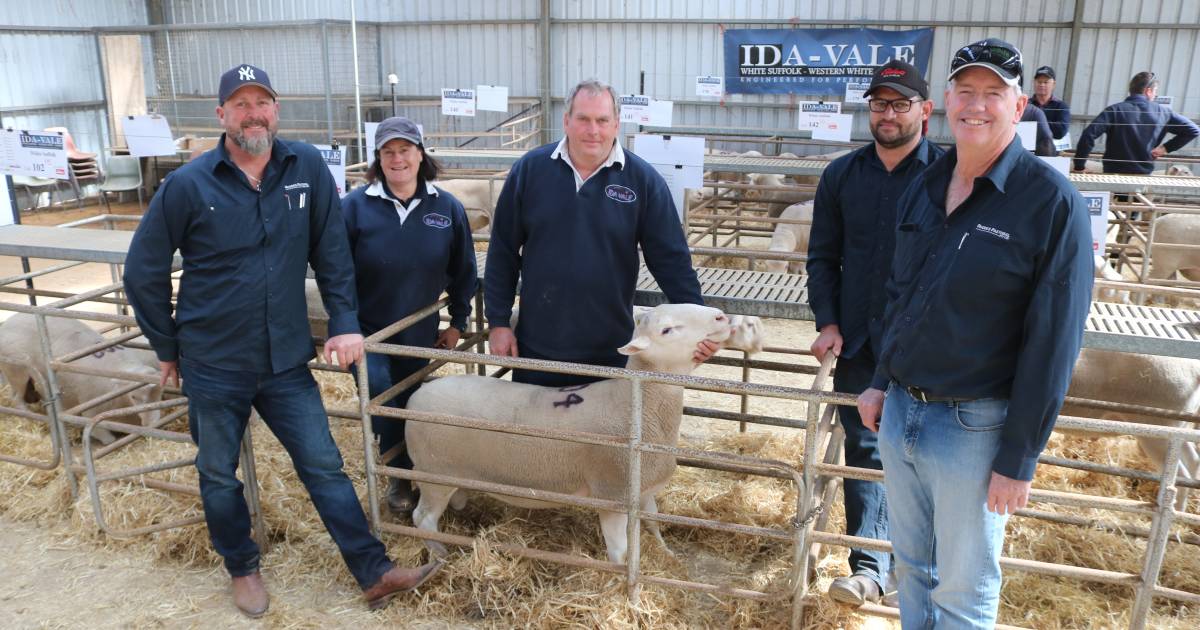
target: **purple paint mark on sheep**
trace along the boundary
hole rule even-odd
[[[554,408],[560,407],[568,408],[573,405],[581,403],[585,400],[579,395],[574,393],[570,393],[567,398],[561,401],[557,401],[553,403]]]

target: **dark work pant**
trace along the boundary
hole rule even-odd
[[[239,462],[240,446],[252,406],[285,448],[320,517],[360,587],[368,588],[393,566],[382,543],[372,535],[353,485],[343,471],[343,460],[332,435],[317,385],[306,364],[274,375],[214,368],[183,358],[179,364],[189,407],[189,429],[198,449],[195,464],[199,477],[202,502],[211,540],[232,577],[246,576],[259,569],[260,550],[250,536],[251,524],[241,482],[235,475]]]
[[[844,478],[843,488],[846,517],[846,534],[888,541],[887,501],[883,483]],[[882,470],[877,435],[864,426],[855,406],[839,406],[838,413],[845,435],[844,447],[846,466]],[[865,348],[854,358],[839,358],[834,369],[834,386],[836,391],[858,395],[869,387],[875,370],[875,360]],[[849,563],[851,572],[868,575],[885,588],[891,563],[890,555],[885,552],[851,548]]]
[[[367,356],[368,382],[369,395],[373,398],[381,394],[391,387],[427,365],[428,359],[387,355],[370,352]],[[404,443],[405,429],[405,420],[383,416],[372,416],[372,430],[379,438],[379,450],[381,455],[396,446]],[[384,464],[390,466],[411,470],[414,466],[405,446],[402,446],[400,452]],[[420,383],[397,394],[383,406],[396,408],[405,408],[409,399]],[[351,371],[357,380],[357,369]]]
[[[578,375],[528,370],[513,370],[512,380],[516,382],[553,387],[563,387],[593,383],[604,378]],[[614,354],[614,357],[583,361],[571,361],[592,365],[624,368],[628,359],[624,355]],[[548,360],[563,360],[556,357],[548,357],[535,352],[518,342],[518,353],[521,358]]]

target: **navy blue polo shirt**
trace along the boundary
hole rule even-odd
[[[879,158],[873,142],[833,161],[824,169],[816,193],[807,264],[809,304],[815,315],[817,331],[830,324],[837,324],[843,339],[842,357],[856,357],[861,350],[874,357],[880,348],[884,308],[886,304],[885,283],[890,274],[895,238],[896,208],[905,189],[931,163],[945,152],[924,138],[890,173]]]
[[[227,153],[224,133],[216,147],[175,171],[164,180],[133,237],[125,263],[124,286],[140,327],[161,361],[175,361],[181,356],[212,367],[265,374],[281,372],[306,363],[314,354],[305,301],[304,282],[309,265],[314,269],[328,311],[330,336],[359,332],[353,271],[336,185],[319,152],[308,144],[275,140],[259,191],[255,190]],[[177,304],[172,315],[170,271],[176,250],[184,259]]]
[[[944,202],[958,155],[955,148],[931,165],[906,193],[900,207],[882,350],[873,386],[882,390],[890,379],[902,386],[917,386],[937,396],[1008,399],[1008,410],[993,471],[1012,479],[1030,480],[1057,417],[1081,344],[1094,276],[1088,213],[1083,199],[1065,177],[1023,149],[1016,137],[984,176],[975,179],[972,194],[948,217]]]
[[[453,195],[421,181],[412,200],[408,200],[408,215],[402,220],[395,200],[380,181],[357,189],[342,200],[342,210],[354,263],[357,292],[360,303],[358,314],[364,334],[372,334],[436,301],[444,291],[448,294],[451,325],[463,330],[471,311],[471,301],[477,288],[477,272],[470,226],[463,206]],[[439,316],[435,313],[389,339],[391,343],[431,347],[438,333]]]
[[[1097,138],[1102,135],[1107,136],[1103,162],[1104,173],[1149,175],[1155,168],[1151,151],[1161,144],[1169,153],[1178,150],[1200,135],[1200,128],[1195,123],[1164,106],[1150,101],[1146,96],[1137,93],[1107,107],[1085,128],[1078,141],[1075,153],[1075,170],[1082,170]],[[1174,134],[1169,141],[1164,141],[1168,134]]]
[[[1037,108],[1043,111],[1053,137],[1061,140],[1069,130],[1071,116],[1069,106],[1063,101],[1051,95],[1045,104],[1039,104],[1034,96],[1029,98],[1029,105]]]
[[[496,206],[485,274],[485,313],[492,327],[508,327],[519,275],[521,316],[515,333],[520,343],[541,355],[558,360],[611,365],[625,364],[616,349],[630,341],[633,329],[632,307],[639,266],[639,245],[647,266],[670,302],[703,304],[686,240],[666,182],[648,163],[627,150],[622,161],[614,161],[593,173],[577,190],[574,169],[556,155],[557,143],[530,150],[512,166]]]

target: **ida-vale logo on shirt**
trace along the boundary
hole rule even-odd
[[[452,223],[450,218],[440,214],[433,213],[423,216],[423,223],[428,226],[440,229],[445,229],[450,227]]]
[[[631,203],[637,200],[637,194],[631,189],[621,185],[611,184],[604,188],[606,196],[615,201],[623,203]]]

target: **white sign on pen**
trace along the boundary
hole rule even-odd
[[[28,131],[7,129],[0,131],[0,173],[12,175],[58,179],[66,180],[70,178],[69,168],[63,135],[55,132]]]
[[[628,122],[642,124],[648,124],[640,121],[648,119],[651,100],[650,97],[643,95],[627,95],[618,97],[619,113],[619,122],[626,123]]]
[[[1080,191],[1081,195],[1084,199],[1088,210],[1091,227],[1093,253],[1098,254],[1103,254],[1106,240],[1111,193],[1107,191]]]
[[[1065,176],[1069,176],[1069,174],[1071,159],[1067,157],[1057,156],[1036,156],[1040,159]]]
[[[509,88],[505,86],[477,85],[476,90],[476,109],[483,111],[491,111],[508,112],[508,100]]]
[[[1035,151],[1036,147],[1037,121],[1024,121],[1017,123],[1017,133],[1020,138],[1023,148],[1029,151]]]
[[[476,113],[475,90],[471,89],[444,88],[440,91],[442,100],[441,104],[442,114],[449,116],[459,116],[474,117]]]
[[[714,97],[719,98],[724,95],[723,84],[723,77],[708,75],[696,76],[696,95],[700,97]]]
[[[1174,96],[1156,96],[1155,102],[1168,108],[1172,110],[1173,106]]]
[[[820,119],[818,126],[812,128],[812,138],[816,140],[822,140],[842,142],[850,142],[853,123],[853,114],[829,114],[826,118]]]
[[[169,156],[174,156],[176,152],[175,142],[166,118],[158,115],[135,115],[122,118],[122,126],[124,138],[130,154],[136,157]]]
[[[802,101],[798,103],[798,128],[802,130],[810,130],[822,124],[828,120],[829,116],[841,113],[841,102]]]
[[[867,101],[865,94],[870,84],[869,82],[854,82],[853,81],[845,83],[845,93],[843,101],[846,103],[866,103]]]
[[[1054,140],[1054,149],[1057,151],[1066,151],[1070,149],[1071,145],[1071,140],[1070,133],[1068,132],[1061,138]]]
[[[335,149],[331,145],[317,144],[313,146],[319,150],[336,183],[339,197],[344,197],[347,193],[346,189],[345,160],[345,150],[340,147]]]
[[[667,136],[652,134],[639,134],[634,137],[634,149],[636,154],[652,166],[662,175],[667,184],[676,206],[676,210],[682,223],[685,204],[685,189],[700,189],[703,183],[704,139],[695,137]]]
[[[0,177],[0,226],[11,225],[15,223],[15,216],[16,212],[11,201],[12,197],[9,189],[7,177]]]

